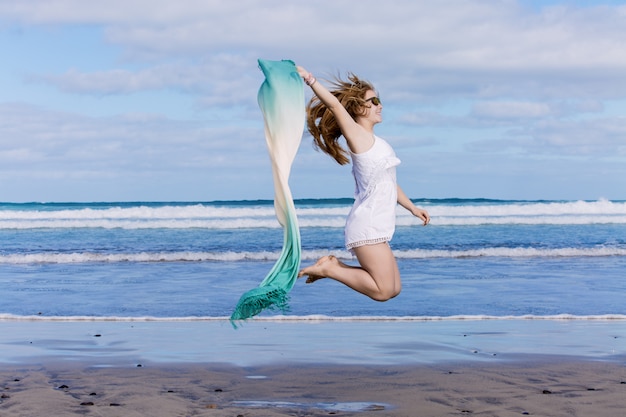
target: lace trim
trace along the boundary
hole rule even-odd
[[[392,237],[381,237],[383,238],[368,239],[350,243],[346,245],[347,249],[351,249],[357,247],[368,245],[376,244],[390,241]]]

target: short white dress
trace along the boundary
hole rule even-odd
[[[347,249],[351,251],[356,247],[390,241],[393,236],[395,230],[397,199],[396,167],[401,162],[396,156],[391,146],[381,138],[374,136],[374,143],[370,149],[364,152],[357,154],[350,152],[353,164],[352,171],[356,184],[354,204],[348,216],[345,229],[345,244]]]

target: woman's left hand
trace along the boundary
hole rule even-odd
[[[422,209],[416,207],[413,211],[412,214],[422,220],[424,226],[428,225],[430,221],[430,216],[428,212],[426,210]]]

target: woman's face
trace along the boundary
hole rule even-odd
[[[368,90],[365,95],[364,98],[366,102],[365,107],[365,113],[363,117],[370,120],[373,124],[382,122],[382,104],[377,96],[376,92],[372,90]]]

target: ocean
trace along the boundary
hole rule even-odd
[[[284,234],[276,219],[272,201],[250,201],[82,203],[0,203],[0,319],[5,321],[36,320],[170,321],[181,320],[227,320],[242,293],[259,285],[281,253]],[[258,317],[276,320],[377,320],[548,319],[561,318],[626,320],[626,201],[514,201],[479,199],[414,199],[416,204],[429,210],[433,220],[427,227],[398,207],[397,230],[391,244],[398,261],[404,286],[401,295],[385,303],[375,302],[329,279],[308,285],[299,281],[290,293],[289,311],[265,311]],[[348,263],[356,262],[343,246],[343,225],[353,200],[349,199],[296,200],[302,239],[303,266],[330,252]]]

